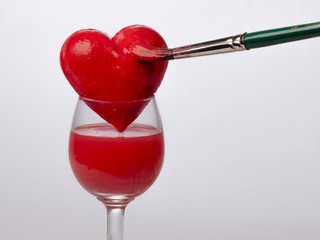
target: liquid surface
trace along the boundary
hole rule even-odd
[[[164,144],[163,133],[158,131],[156,128],[144,125],[132,125],[124,132],[120,133],[111,126],[104,124],[98,124],[94,125],[87,125],[75,128],[70,132],[69,151],[70,161],[73,172],[81,185],[89,192],[94,195],[105,194],[131,194],[138,196],[148,189],[156,179],[160,172],[163,163],[164,151]]]

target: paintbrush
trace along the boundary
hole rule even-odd
[[[132,55],[138,59],[146,61],[157,61],[177,59],[194,57],[217,54],[247,50],[269,46],[279,44],[311,38],[320,36],[320,22],[316,22],[314,23],[298,25],[287,27],[241,34],[215,40],[174,48],[156,48],[145,45],[137,45],[132,48]]]

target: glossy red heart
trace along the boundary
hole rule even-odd
[[[60,56],[60,61],[62,69],[66,77],[72,86],[81,97],[97,100],[106,101],[115,101],[120,102],[144,99],[152,97],[160,85],[165,73],[167,66],[167,61],[158,61],[150,62],[138,60],[131,55],[131,49],[135,46],[141,44],[157,47],[166,48],[167,46],[162,37],[155,31],[148,27],[139,25],[134,25],[121,29],[111,40],[105,33],[92,29],[87,29],[78,31],[72,34],[64,43],[61,49]],[[101,103],[96,103],[89,101],[86,103],[96,112],[107,121],[116,127],[120,131],[124,131],[129,124],[134,121],[146,105],[146,103],[137,102],[128,104],[124,103],[115,103],[110,107],[106,107]]]

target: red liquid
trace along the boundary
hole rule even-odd
[[[144,125],[137,125],[129,126],[127,130],[123,133],[119,133],[111,126],[104,124],[99,124],[95,125],[87,125],[75,128],[70,132],[69,153],[71,166],[76,177],[82,186],[89,192],[95,195],[99,195],[99,193],[114,194],[131,194],[138,196],[148,189],[156,179],[160,172],[163,163],[164,153],[164,144],[163,133],[152,127]]]

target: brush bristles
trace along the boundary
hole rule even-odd
[[[147,61],[163,61],[173,59],[173,49],[161,48],[152,47],[148,46],[137,45],[133,47],[131,52],[134,57],[140,60]]]

